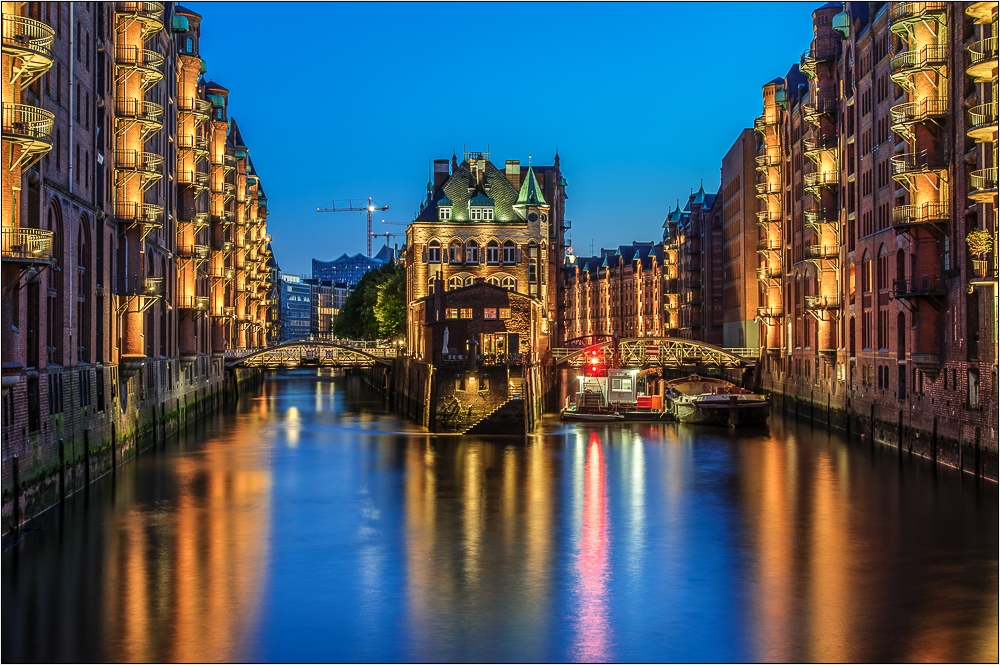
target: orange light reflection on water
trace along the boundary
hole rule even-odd
[[[578,583],[576,591],[578,599],[578,611],[575,623],[575,641],[573,647],[575,659],[584,662],[606,662],[611,659],[607,592],[608,554],[606,467],[600,439],[592,431],[586,451],[582,516],[582,531],[576,565]]]

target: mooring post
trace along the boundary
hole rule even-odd
[[[65,451],[64,440],[61,438],[57,441],[59,461],[59,497],[61,504],[65,499]]]
[[[13,492],[13,528],[16,533],[19,529],[20,521],[20,494],[19,471],[19,458],[15,455],[12,460]]]

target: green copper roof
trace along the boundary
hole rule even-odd
[[[437,207],[448,206],[452,206],[452,201],[445,196],[442,196],[437,202]]]
[[[527,176],[521,186],[518,199],[516,205],[547,205],[543,194],[537,183],[533,169],[529,164]]]
[[[200,59],[200,64],[199,73],[203,75],[203,74],[207,73],[208,69],[207,67],[207,63],[204,59]]]
[[[225,107],[226,103],[224,96],[213,94],[206,95],[208,100],[214,107],[221,108]]]
[[[470,207],[494,207],[494,200],[482,192],[478,192],[475,196],[470,199],[469,203]]]
[[[189,29],[189,22],[187,17],[179,14],[174,14],[172,18],[172,23],[171,27],[173,32],[187,32]]]

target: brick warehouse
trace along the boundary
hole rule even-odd
[[[957,466],[996,475],[997,427],[997,280],[995,254],[997,232],[996,107],[997,80],[996,3],[830,3],[813,12],[814,40],[789,74],[764,86],[764,114],[757,119],[761,241],[768,246],[761,259],[762,339],[766,339],[764,387],[793,401],[795,410],[835,409],[844,426],[867,429],[875,438]],[[979,228],[991,237],[994,250],[980,253],[967,246],[967,235]]]
[[[224,355],[265,344],[274,332],[274,264],[266,231],[267,200],[237,126],[228,116],[228,90],[202,79],[207,67],[198,55],[200,15],[172,3],[3,3],[3,407],[2,411],[4,526],[35,513],[137,451],[140,439],[158,438],[211,407],[225,388]]]
[[[997,4],[986,2],[849,3],[827,3],[812,13],[815,39],[786,74],[763,85],[763,112],[753,123],[754,139],[744,130],[724,159],[719,196],[700,190],[669,212],[663,226],[662,308],[651,330],[734,347],[760,345],[762,386],[790,411],[826,419],[835,425],[949,464],[997,478],[997,447]],[[586,267],[604,260],[574,258],[564,274],[567,311],[575,312],[573,330],[597,331],[609,326],[602,308],[579,308],[580,294],[590,287]],[[622,304],[639,296],[628,288]]]

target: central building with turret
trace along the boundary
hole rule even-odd
[[[454,157],[434,161],[433,179],[428,183],[426,200],[406,233],[407,300],[409,307],[407,344],[409,354],[431,364],[435,360],[423,357],[424,319],[413,315],[414,309],[438,287],[450,292],[484,282],[528,297],[533,306],[531,335],[521,335],[519,352],[538,362],[561,332],[558,311],[557,277],[564,251],[566,183],[561,174],[558,153],[550,166],[522,166],[519,160],[507,160],[502,171],[492,163],[488,152],[465,152],[461,163]]]

